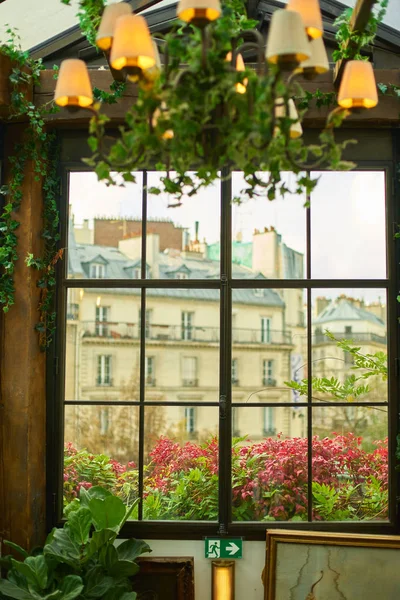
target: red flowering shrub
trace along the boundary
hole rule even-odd
[[[308,440],[303,438],[285,438],[278,436],[255,444],[245,439],[237,440],[232,449],[233,520],[307,520],[308,462]],[[311,462],[312,466],[313,518],[317,520],[387,519],[388,462],[387,439],[375,442],[373,452],[363,451],[361,438],[349,433],[344,435],[334,434],[332,438],[313,437],[311,441],[312,453]],[[161,436],[150,454],[150,463],[145,467],[143,515],[147,519],[172,519],[215,520],[218,516],[218,440],[214,437],[202,444],[188,442],[183,445]],[[86,451],[76,451],[69,443],[65,450],[64,487],[66,505],[74,499],[81,486],[102,485],[129,502],[137,497],[138,474],[135,464],[131,462],[124,466],[104,455],[93,456]]]

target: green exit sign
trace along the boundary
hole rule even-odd
[[[243,557],[243,542],[242,538],[205,538],[205,558],[216,559],[230,559],[228,558],[239,559]]]

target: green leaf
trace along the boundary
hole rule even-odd
[[[111,571],[114,565],[118,560],[118,556],[116,548],[111,544],[102,547],[99,554],[99,560],[101,564],[107,571]]]
[[[20,546],[10,541],[5,540],[3,543],[13,549],[20,554],[25,558],[27,558],[29,555],[30,554],[26,551]]]
[[[74,540],[71,533],[68,530],[68,525],[65,525],[63,529],[54,529],[50,543],[46,544],[44,548],[44,552],[45,556],[50,556],[56,559],[58,562],[65,563],[77,569],[79,568],[80,554],[80,547]]]
[[[83,589],[83,583],[81,577],[74,575],[67,575],[62,581],[60,587],[62,594],[62,600],[72,600],[80,595]]]
[[[78,544],[83,545],[87,543],[89,538],[90,529],[92,524],[92,514],[88,508],[82,507],[77,510],[70,513],[68,519],[69,529],[74,539]]]
[[[4,579],[0,579],[0,593],[8,597],[13,598],[17,600],[32,600],[32,596],[28,591],[21,588],[9,581]]]
[[[116,532],[110,529],[103,529],[99,531],[94,531],[90,540],[88,555],[89,557],[92,556],[101,549],[101,548],[109,543],[113,543],[116,537]]]
[[[89,510],[91,511],[93,520],[96,530],[107,529],[118,529],[125,516],[126,509],[122,500],[114,496],[109,496],[103,500],[98,498],[92,498],[89,503]]]
[[[89,572],[85,583],[84,596],[88,598],[101,598],[111,589],[115,583],[114,578],[109,576],[105,576],[102,571],[101,567],[97,566],[92,568]]]
[[[48,567],[45,558],[41,553],[41,555],[29,557],[25,558],[25,564],[30,567],[33,573],[37,583],[39,587],[43,590],[47,587],[48,575]]]
[[[119,560],[129,560],[133,561],[142,554],[147,552],[151,552],[150,546],[143,540],[130,539],[125,541],[116,548]]]
[[[139,570],[139,566],[135,562],[124,560],[118,560],[112,567],[109,572],[112,576],[117,577],[129,577],[135,575]]]

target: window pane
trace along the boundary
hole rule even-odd
[[[232,359],[236,367],[232,375],[232,392],[233,402],[281,402],[296,403],[301,399],[291,382],[300,382],[303,377],[307,358],[307,338],[305,293],[303,289],[285,289],[278,291],[270,289],[257,290],[251,289],[233,289],[232,325]]]
[[[259,278],[296,279],[305,277],[306,235],[306,220],[305,197],[288,193],[282,198],[278,198],[270,203],[264,196],[249,200],[243,197],[243,201],[240,205],[234,204],[232,208],[232,269],[234,278],[244,278],[255,277]],[[240,191],[246,187],[242,173],[236,171],[232,176],[232,188],[233,196],[241,196]],[[289,189],[294,189],[294,176],[289,173],[283,173],[283,180]]]
[[[166,194],[154,195],[148,194],[147,237],[147,277],[151,278],[172,279],[201,279],[218,278],[220,271],[219,243],[220,235],[220,212],[221,198],[219,181],[205,189],[201,189],[194,197],[185,197],[180,206],[172,206],[176,203],[173,197]],[[160,172],[148,172],[148,189],[159,186],[161,177],[166,173]]]
[[[381,171],[355,171],[351,172],[324,172],[311,174],[321,178],[311,197],[311,272],[313,278],[336,278],[341,279],[362,278],[369,279],[386,277],[385,189],[385,173]]]
[[[314,519],[328,521],[367,520],[388,520],[388,470],[387,411],[386,407],[370,407],[350,406],[348,407],[319,407],[313,409],[313,507]]]
[[[218,408],[195,406],[179,406],[167,407],[146,405],[145,414],[145,466],[143,518],[149,520],[180,520],[215,521],[218,517]]]
[[[233,514],[233,521],[288,521],[307,520],[307,458],[308,454],[306,430],[307,426],[305,410],[293,407],[279,408],[259,406],[259,408],[233,407],[233,430],[234,434],[232,460]]]
[[[77,496],[81,485],[87,489],[93,485],[100,485],[120,497],[124,502],[131,503],[138,497],[138,471],[137,467],[139,455],[139,412],[138,407],[116,406],[81,405],[77,404],[65,406],[65,428],[64,439],[65,443],[64,460],[64,507]]]
[[[136,278],[136,268],[140,274],[141,261],[142,207],[142,173],[134,173],[137,183],[126,183],[125,187],[107,186],[102,182],[98,182],[96,174],[89,172],[71,172],[69,178],[69,207],[68,246],[68,276],[72,278],[90,278],[123,279]]]
[[[68,290],[66,329],[65,400],[115,400],[122,399],[139,400],[140,362],[139,344],[140,338],[139,312],[140,308],[140,290],[134,289],[117,290],[107,289],[74,288]]]
[[[313,291],[313,344],[312,348],[313,394],[314,401],[329,402],[388,402],[387,377],[387,320],[386,291],[381,289],[320,289]]]
[[[147,373],[145,394],[147,400],[169,400],[186,401],[197,400],[218,402],[219,394],[219,329],[220,307],[218,290],[180,289],[147,289],[146,294],[146,310],[147,314],[146,337],[146,356],[152,358],[152,373]]]

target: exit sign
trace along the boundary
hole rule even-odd
[[[216,559],[226,559],[230,558],[237,559],[241,559],[243,555],[243,542],[242,538],[205,538],[205,558]]]

